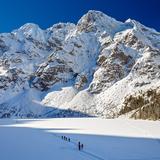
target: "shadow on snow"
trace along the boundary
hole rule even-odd
[[[6,160],[14,159],[19,160],[23,159],[24,160],[28,160],[28,159],[32,160],[36,159],[41,160],[47,159],[48,160],[58,159],[63,160],[75,160],[73,159],[82,160],[128,160],[160,160],[160,139],[146,138],[132,137],[128,137],[105,135],[99,135],[85,134],[73,133],[75,129],[69,128],[44,128],[46,129],[38,128],[16,127],[12,126],[13,124],[30,122],[35,120],[18,120],[14,120],[10,123],[6,123],[4,124],[5,120],[1,120],[4,121],[0,125],[0,140],[1,144],[0,147],[1,155],[1,159]],[[84,145],[84,150],[78,152],[77,144],[80,140]],[[69,142],[62,140],[61,136],[69,137],[71,141]]]

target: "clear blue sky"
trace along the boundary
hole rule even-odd
[[[72,22],[76,23],[82,15],[86,13],[87,11],[92,9],[102,11],[107,14],[119,20],[123,21],[129,18],[134,19],[139,21],[147,26],[154,28],[160,31],[160,0],[0,0],[0,32],[9,32],[17,28],[26,23],[30,22],[38,24],[43,29],[47,28],[58,22]]]

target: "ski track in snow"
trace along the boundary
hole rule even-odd
[[[83,154],[88,156],[96,160],[106,160],[104,159],[99,156],[95,154],[90,152],[91,151],[86,150],[82,150],[78,152],[82,153],[83,153]],[[78,139],[73,139],[72,137],[72,141],[71,139],[69,143],[68,141],[69,144],[73,144],[75,148],[76,146],[77,148]],[[61,136],[57,135],[59,134],[54,134],[52,132],[52,136],[53,135],[57,138],[60,138],[61,140]],[[66,141],[65,141],[66,143],[68,142]]]

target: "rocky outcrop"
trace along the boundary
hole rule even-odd
[[[157,89],[151,89],[144,92],[142,91],[137,94],[133,95],[132,95],[125,97],[125,100],[123,104],[123,108],[121,109],[119,113],[120,115],[125,114],[131,112],[130,116],[131,118],[140,119],[147,119],[156,120],[160,119],[160,95],[159,88],[155,88]]]
[[[98,93],[102,91],[102,89],[107,88],[108,88],[112,85],[118,81],[122,79],[128,75],[132,68],[135,63],[135,59],[130,55],[126,52],[125,48],[122,44],[116,43],[112,46],[112,48],[109,47],[102,50],[100,55],[97,61],[98,66],[99,66],[98,70],[94,73],[94,78],[92,83],[91,83],[89,91],[92,93]]]
[[[66,82],[73,77],[73,71],[64,61],[59,59],[56,59],[52,61],[50,59],[48,63],[46,63],[42,64],[37,70],[34,76],[35,78],[32,82],[34,87],[35,87],[43,91],[46,90],[47,90],[53,85],[56,83],[61,82],[59,83],[64,83]]]

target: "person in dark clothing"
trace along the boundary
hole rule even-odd
[[[63,138],[65,137],[61,136],[62,139],[65,139]]]
[[[85,145],[81,144],[81,148],[83,151],[84,146]]]
[[[70,142],[70,138],[68,138],[68,142]]]
[[[78,149],[80,152],[81,148],[81,144],[82,143],[78,142]]]

